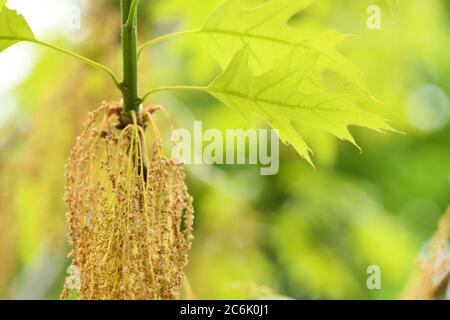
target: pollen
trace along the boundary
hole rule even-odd
[[[79,299],[111,300],[120,299],[179,299],[184,280],[184,269],[188,262],[188,253],[192,245],[194,216],[193,201],[185,183],[184,167],[164,156],[163,142],[154,114],[162,108],[146,107],[138,114],[132,112],[132,121],[124,126],[122,109],[118,103],[104,103],[100,108],[90,114],[82,132],[71,151],[66,168],[66,187],[65,200],[67,207],[68,239],[71,250],[70,254],[72,271],[67,277],[61,299],[68,299],[74,292]]]

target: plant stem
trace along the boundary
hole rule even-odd
[[[208,90],[208,88],[207,87],[197,86],[163,86],[165,87],[160,87],[152,89],[145,94],[142,99],[142,103],[143,102],[151,95],[155,93],[166,91],[200,91],[204,92]]]
[[[121,89],[121,85],[112,70],[101,64],[74,52],[68,50],[46,42],[34,39],[29,39],[25,38],[20,40],[40,45],[44,47],[52,49],[77,59],[82,62],[106,73],[112,79],[114,83],[117,88]],[[17,37],[13,39],[17,41]]]
[[[122,39],[123,61],[123,81],[121,84],[121,89],[123,96],[123,100],[125,113],[129,115],[132,110],[138,113],[141,100],[138,95],[138,82],[137,59],[137,4],[138,0],[121,0],[122,28]]]
[[[142,51],[148,47],[150,47],[163,41],[185,35],[194,34],[199,32],[199,30],[190,30],[188,31],[183,31],[165,35],[155,38],[145,43],[139,48],[138,53],[138,59],[140,55],[141,55]]]

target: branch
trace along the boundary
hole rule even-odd
[[[139,57],[142,51],[147,48],[166,40],[172,39],[180,36],[194,34],[200,32],[200,30],[190,30],[186,31],[183,31],[169,34],[158,37],[147,42],[142,45],[141,46],[138,51],[138,57]]]
[[[155,93],[167,91],[198,91],[205,92],[209,89],[207,87],[197,86],[163,86],[165,87],[160,87],[152,89],[145,94],[142,99],[142,103],[143,102],[151,95]]]
[[[115,85],[119,89],[121,89],[120,84],[117,78],[111,69],[101,64],[83,56],[74,52],[68,50],[46,42],[38,40],[30,39],[20,39],[14,38],[13,40],[18,40],[32,43],[40,45],[57,51],[64,54],[72,57],[84,63],[104,72],[112,79]],[[4,36],[2,39],[6,39]]]

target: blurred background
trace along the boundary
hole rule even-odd
[[[342,52],[362,70],[369,86],[381,103],[371,106],[374,111],[391,120],[394,127],[405,134],[390,133],[383,135],[363,129],[351,128],[364,152],[315,129],[302,126],[299,130],[307,130],[317,169],[313,169],[288,146],[281,146],[280,173],[275,176],[260,176],[257,166],[188,166],[189,186],[195,199],[196,215],[195,238],[187,274],[194,296],[200,299],[286,297],[304,299],[398,299],[417,264],[417,256],[425,250],[441,216],[450,202],[450,10],[448,0],[326,0],[317,2],[290,21],[293,28],[304,23],[354,34],[341,48]],[[98,107],[102,101],[120,100],[119,94],[104,75],[69,58],[28,44],[19,44],[2,52],[0,59],[0,299],[56,299],[59,295],[68,268],[64,201],[64,167],[68,152],[80,131],[87,112]],[[117,74],[121,75],[119,0],[9,0],[6,4],[24,14],[40,38],[64,46],[111,67]],[[205,85],[221,71],[195,36],[185,36],[145,51],[140,66],[142,91],[154,86],[177,84]],[[220,4],[222,0],[140,0],[140,41],[167,33],[200,27],[208,13]],[[204,128],[247,128],[247,124],[238,114],[202,93],[156,94],[150,102],[162,104],[170,113],[176,127],[191,128],[194,120],[202,120]],[[368,290],[366,283],[369,265],[378,265],[381,271],[381,290]],[[367,9],[372,3],[381,7],[381,30],[369,30]],[[262,0],[248,0],[250,6]]]

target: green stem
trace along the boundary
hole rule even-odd
[[[165,35],[156,38],[149,41],[145,43],[139,48],[138,53],[138,57],[140,56],[143,50],[147,48],[157,44],[163,41],[175,38],[180,36],[198,33],[201,30],[191,30],[187,31],[183,31]]]
[[[142,99],[142,103],[143,102],[151,95],[155,93],[166,91],[200,91],[204,92],[208,90],[208,87],[196,86],[163,86],[165,87],[160,87],[152,89],[145,94]]]
[[[125,23],[127,26],[127,27],[131,28],[136,22],[134,19],[136,18],[137,14],[137,10],[138,0],[132,0],[127,19]]]
[[[91,66],[106,73],[113,81],[117,88],[121,89],[119,81],[115,75],[110,69],[103,65],[87,58],[78,54],[60,47],[54,45],[49,43],[34,39],[23,39],[20,41],[24,41],[36,44],[55,50],[59,52],[75,58],[85,63],[86,64]],[[17,37],[13,39],[17,41]],[[5,40],[5,37],[1,38]]]
[[[138,95],[138,82],[137,59],[137,6],[138,0],[121,0],[122,24],[122,39],[123,61],[123,81],[121,84],[121,88],[123,96],[124,108],[125,111],[128,115],[133,109],[136,113],[139,111],[139,107],[141,100]]]

